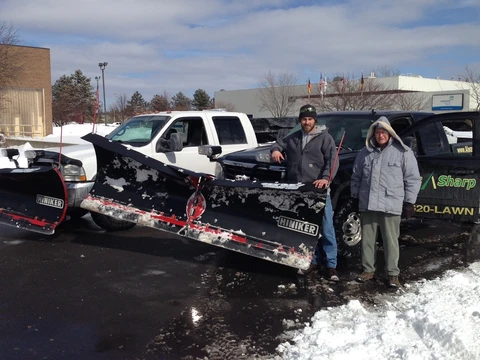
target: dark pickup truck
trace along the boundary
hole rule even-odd
[[[340,248],[343,253],[358,251],[357,245],[361,239],[359,217],[352,210],[350,199],[350,180],[353,163],[358,151],[364,147],[367,131],[371,124],[381,116],[386,116],[397,133],[415,152],[422,178],[422,183],[415,209],[415,217],[437,218],[479,223],[480,186],[477,186],[480,175],[480,112],[460,112],[435,115],[427,112],[383,111],[354,111],[318,114],[318,124],[327,126],[329,132],[339,146],[344,131],[346,136],[339,154],[339,170],[331,186],[332,192],[332,200],[335,211],[334,221]],[[223,170],[223,177],[227,179],[246,179],[273,182],[271,181],[286,182],[286,164],[272,163],[270,156],[270,145],[228,154],[217,159]]]

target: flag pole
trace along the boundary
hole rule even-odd
[[[362,97],[363,95],[364,83],[364,79],[363,72],[362,72],[360,84],[361,94]]]

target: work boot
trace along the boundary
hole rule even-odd
[[[362,272],[355,280],[358,282],[363,283],[367,281],[375,279],[374,278],[374,272]]]
[[[326,279],[331,281],[338,282],[340,281],[339,277],[337,275],[336,269],[334,268],[327,268],[326,271]]]
[[[314,272],[318,271],[319,267],[317,264],[311,263],[309,267],[305,270],[301,270],[301,268],[298,272],[299,275],[303,275],[306,276]]]
[[[392,288],[397,288],[401,287],[401,285],[399,281],[399,277],[397,276],[389,276],[388,279],[388,286]]]

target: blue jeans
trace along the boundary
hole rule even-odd
[[[336,268],[337,264],[337,245],[334,226],[333,221],[333,211],[330,194],[328,192],[326,199],[324,211],[322,224],[321,237],[318,242],[312,259],[312,264],[320,265],[322,255],[324,254],[327,267],[330,268]],[[322,242],[322,246],[323,254],[319,246],[320,241]]]

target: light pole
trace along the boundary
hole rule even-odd
[[[115,124],[116,120],[115,117],[117,102],[117,95],[118,94],[114,93],[114,98],[115,100],[113,108],[113,121]]]
[[[101,76],[95,76],[95,79],[97,83],[96,92],[96,100],[95,111],[94,118],[96,121],[96,117],[98,116],[98,111],[99,93],[99,81],[101,78]]]
[[[104,63],[99,63],[99,66],[102,72],[102,77],[103,91],[104,109],[104,117],[105,125],[107,125],[106,108],[106,103],[105,84],[105,80],[104,73],[105,67],[109,64],[106,62],[102,62]]]
[[[95,76],[95,79],[97,83],[97,92],[99,88],[99,81],[101,78],[101,76]]]

